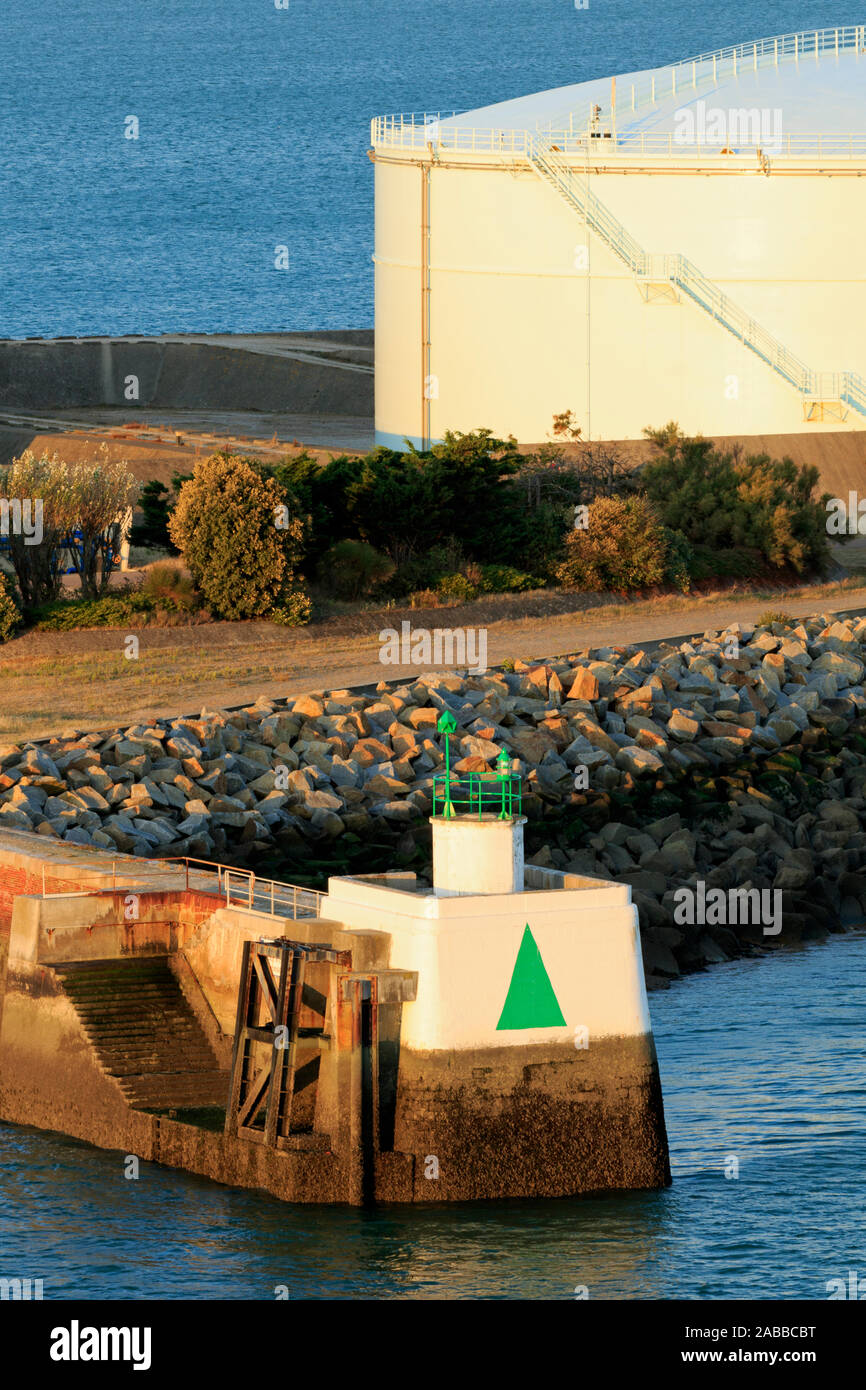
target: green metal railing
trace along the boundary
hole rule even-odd
[[[475,816],[480,819],[485,815],[492,815],[500,819],[509,819],[522,814],[522,790],[520,777],[509,772],[499,773],[470,773],[459,775],[439,774],[434,777],[433,800],[433,816],[449,819],[458,815]],[[510,761],[505,754],[507,765]]]
[[[521,778],[512,772],[512,759],[504,748],[496,760],[496,771],[475,772],[452,774],[450,766],[450,738],[457,728],[457,722],[452,711],[445,709],[437,722],[437,731],[444,736],[445,772],[433,777],[433,816],[449,819],[458,815],[475,815],[480,819],[486,814],[502,819],[508,819],[521,814],[522,802]]]

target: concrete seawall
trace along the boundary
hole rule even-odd
[[[235,410],[342,416],[373,416],[372,331],[358,330],[342,333],[191,337],[0,341],[0,409],[42,412],[120,406],[133,418],[137,409]]]

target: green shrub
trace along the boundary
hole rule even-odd
[[[0,643],[7,641],[13,635],[20,625],[21,621],[21,613],[15,600],[13,587],[11,582],[4,573],[0,572]]]
[[[645,465],[641,473],[641,483],[666,527],[681,531],[691,545],[704,547],[722,563],[724,553],[735,549],[756,550],[770,566],[792,568],[798,573],[826,570],[830,560],[824,501],[814,495],[820,476],[815,467],[795,465],[791,459],[774,460],[768,455],[743,455],[741,451],[719,452],[710,440],[682,438],[668,425],[663,431],[647,432],[661,450],[663,456]]]
[[[111,594],[96,600],[60,599],[41,606],[33,612],[34,626],[40,631],[63,631],[104,627],[110,628],[121,627],[135,620],[155,612],[158,606],[155,600],[140,592],[126,592],[121,594]]]
[[[506,593],[523,592],[544,587],[545,580],[508,565],[489,565],[482,567],[480,586],[482,593]]]
[[[435,590],[448,604],[458,604],[470,601],[478,595],[478,586],[468,577],[460,572],[444,576],[438,583]]]
[[[194,581],[210,609],[222,619],[244,619],[263,616],[277,609],[299,588],[295,568],[303,547],[305,525],[302,518],[292,512],[292,500],[273,478],[267,477],[248,460],[222,453],[198,462],[192,478],[183,484],[168,526],[171,538],[181,550]]]
[[[299,588],[285,594],[278,605],[273,608],[267,615],[270,620],[279,624],[292,627],[306,625],[310,621],[312,614],[312,602],[306,592]]]
[[[589,506],[587,529],[573,530],[566,541],[566,557],[557,568],[557,578],[564,587],[593,591],[615,590],[621,593],[665,583],[671,558],[669,538],[654,508],[644,496],[627,497],[601,497]]]
[[[354,600],[366,595],[377,585],[387,580],[394,574],[395,566],[392,560],[364,541],[345,539],[338,542],[326,552],[320,564],[320,574],[328,589],[341,599]]]
[[[426,551],[412,556],[401,563],[386,582],[379,587],[378,591],[384,597],[401,598],[414,592],[434,589],[441,579],[460,570],[465,564],[465,558],[461,544],[453,539],[431,547]]]
[[[399,565],[388,580],[378,588],[378,592],[384,597],[401,598],[416,591],[432,588],[441,576],[442,572],[433,565],[428,554],[422,554],[411,558]]]
[[[201,599],[190,576],[184,573],[180,567],[167,562],[153,565],[146,573],[140,592],[152,599],[159,605],[166,601],[177,610],[192,611],[201,606]]]
[[[728,579],[749,580],[755,578],[767,569],[766,562],[758,549],[743,547],[735,547],[721,551],[705,545],[693,544],[691,548],[692,554],[690,565],[690,571],[693,582],[714,579]]]

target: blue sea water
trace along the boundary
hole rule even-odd
[[[571,1299],[582,1285],[592,1299],[824,1299],[829,1281],[858,1270],[866,1288],[866,933],[816,942],[800,950],[718,966],[650,997],[664,1090],[674,1181],[667,1191],[552,1201],[359,1210],[287,1206],[257,1194],[232,1190],[145,1163],[136,1182],[123,1177],[123,1156],[27,1129],[0,1124],[0,1276],[44,1280],[44,1298],[269,1299],[284,1285],[291,1299]]]
[[[851,0],[734,0],[706,7],[689,0],[593,0],[581,11],[569,0],[295,0],[278,10],[273,0],[154,0],[134,5],[111,0],[5,0],[0,10],[0,337],[125,333],[278,331],[372,326],[373,169],[366,156],[371,115],[392,111],[464,109],[597,76],[663,64],[717,46],[801,28],[861,22],[863,9]],[[274,268],[276,246],[288,247],[289,270]],[[139,140],[123,136],[128,115],[139,118]]]

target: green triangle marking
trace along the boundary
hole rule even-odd
[[[538,947],[527,923],[524,931],[506,998],[496,1031],[565,1026],[565,1021]]]

